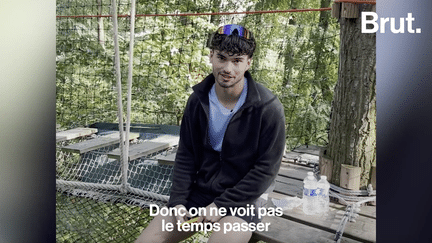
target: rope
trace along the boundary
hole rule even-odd
[[[122,185],[128,186],[127,180],[128,176],[128,169],[129,161],[128,163],[129,145],[130,124],[131,104],[132,83],[133,69],[133,54],[134,40],[135,18],[135,0],[131,0],[131,17],[132,15],[130,26],[130,40],[129,49],[128,84],[127,108],[126,134],[125,149],[124,154],[125,152],[125,157],[123,161],[122,168]]]
[[[96,183],[81,182],[73,181],[69,181],[58,179],[56,181],[56,185],[59,186],[64,186],[62,185],[69,186],[84,188],[88,188],[92,189],[94,188],[98,189],[115,190],[120,190],[121,186],[117,185],[102,184]]]
[[[335,192],[332,192],[334,196],[342,199],[343,200],[342,198],[352,201],[356,201],[358,200],[357,196],[375,196],[376,194],[376,190],[373,190],[372,186],[370,183],[367,189],[368,190],[351,190],[342,188],[333,184],[329,183],[330,185],[330,189],[334,191]],[[316,165],[313,168],[313,172],[316,178],[317,177],[318,179],[318,175],[320,174],[320,169],[318,164],[314,164]],[[339,196],[336,196],[340,194],[343,194]]]
[[[169,196],[157,194],[155,193],[149,192],[139,189],[131,187],[129,187],[128,190],[129,191],[132,193],[139,195],[140,195],[153,198],[161,201],[168,202],[169,198]]]
[[[336,243],[340,243],[346,224],[348,221],[353,222],[355,222],[355,218],[358,217],[358,212],[360,212],[360,205],[367,202],[374,201],[376,200],[376,197],[371,197],[361,201],[347,205],[345,213],[336,231],[335,237],[334,239]]]
[[[119,124],[120,146],[120,162],[123,166],[125,160],[127,164],[127,155],[124,154],[124,145],[123,122],[123,116],[122,109],[123,111],[122,100],[121,74],[120,69],[119,47],[118,40],[118,29],[116,4],[116,0],[112,0],[112,15],[114,35],[115,60],[115,66],[117,85],[117,94],[118,116]],[[125,172],[122,165],[122,183],[123,187],[126,187],[126,184],[123,183],[127,181],[127,170]]]
[[[92,190],[96,189],[111,190],[115,190],[119,191],[123,190],[123,186],[117,185],[112,185],[95,183],[79,182],[67,181],[59,179],[57,179],[56,182],[56,186],[60,187],[62,186],[77,187],[83,189],[88,189]],[[169,198],[169,196],[163,195],[158,194],[127,186],[126,189],[129,192],[139,195],[155,199],[160,201],[167,202],[168,202]]]
[[[319,8],[317,9],[301,9],[279,10],[256,11],[231,12],[225,12],[203,13],[179,13],[157,14],[138,14],[134,16],[137,17],[160,17],[165,16],[163,17],[170,16],[195,16],[218,15],[225,15],[248,14],[258,14],[277,13],[300,12],[326,11],[328,11],[332,9],[330,8]],[[60,16],[56,16],[56,18],[95,18],[112,17],[112,15],[84,15],[68,16],[64,16],[58,15]],[[129,15],[117,15],[118,18],[128,18],[131,16]]]
[[[373,190],[372,192],[368,190],[357,190],[357,191],[345,189],[332,184],[330,184],[330,188],[335,191],[339,193],[351,196],[365,196],[376,195],[376,190]]]

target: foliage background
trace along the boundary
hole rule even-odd
[[[336,20],[331,18],[328,12],[319,12],[219,15],[160,17],[136,17],[135,29],[134,60],[131,119],[133,123],[170,124],[179,124],[188,97],[192,91],[191,87],[200,81],[212,71],[208,59],[209,50],[206,46],[210,34],[221,24],[236,23],[244,25],[254,33],[258,43],[251,70],[254,79],[271,89],[279,98],[285,107],[287,148],[291,149],[302,144],[326,145],[327,141],[328,125],[334,86],[337,80],[339,37],[339,28]],[[63,18],[57,17],[57,123],[67,128],[92,124],[96,122],[118,122],[117,113],[117,94],[115,81],[112,19],[108,17],[98,18]],[[198,13],[318,8],[330,2],[313,0],[299,1],[254,0],[241,3],[233,0],[219,0],[157,1],[137,0],[137,14]],[[73,1],[57,0],[57,16],[109,15],[111,10],[110,0],[79,0]],[[129,42],[129,30],[130,18],[119,18],[119,35],[121,71],[124,108],[126,107],[126,89]],[[131,14],[129,1],[119,0],[117,8],[118,14],[123,15]]]

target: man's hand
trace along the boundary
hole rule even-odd
[[[222,215],[221,217],[218,213],[218,208],[213,202],[205,208],[206,213],[204,217],[204,215],[202,215],[199,217],[197,222],[209,222],[213,223],[217,222],[221,219]],[[210,209],[212,208],[216,208],[216,210],[212,209],[213,214],[217,214],[215,215],[211,215],[210,213]]]
[[[175,207],[177,210],[176,220],[181,224],[190,219],[191,217],[188,211],[185,206],[180,204],[181,205],[176,205]]]

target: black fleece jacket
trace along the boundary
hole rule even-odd
[[[208,137],[209,101],[208,94],[215,81],[212,73],[200,83],[193,87],[194,91],[189,98],[183,117],[180,130],[180,141],[176,157],[168,206],[172,207],[181,204],[185,205],[190,195],[197,193],[209,195],[214,198],[214,203],[219,207],[244,207],[248,204],[252,204],[270,185],[278,173],[285,145],[285,119],[282,105],[275,95],[262,85],[255,82],[248,71],[244,74],[248,81],[248,91],[245,103],[231,119],[226,130],[222,145],[222,149],[220,153],[212,149]]]

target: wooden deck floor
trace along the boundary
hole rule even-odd
[[[345,205],[330,203],[330,209],[327,214],[310,216],[303,213],[301,206],[288,210],[285,210],[283,216],[265,218],[262,222],[271,222],[270,230],[266,232],[254,233],[251,242],[255,242],[261,240],[268,242],[335,242],[334,239],[336,232],[345,213],[346,207]],[[313,146],[308,149],[304,146],[286,155],[276,180],[276,186],[273,193],[269,194],[269,202],[272,207],[271,198],[280,199],[286,197],[295,197],[302,198],[303,180],[309,171],[313,171],[313,167],[297,160],[301,154],[304,159],[306,154],[313,156],[318,154],[318,148]],[[376,206],[362,206],[358,216],[355,222],[348,222],[344,229],[341,242],[376,242]],[[314,161],[309,161],[312,165]],[[309,154],[308,150],[311,150]]]

